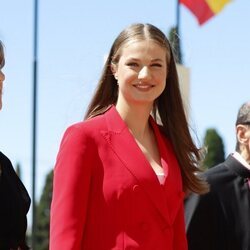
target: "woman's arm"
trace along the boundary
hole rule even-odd
[[[83,133],[83,129],[79,125],[75,125],[66,130],[61,143],[60,149],[58,154],[54,171],[53,190],[53,195],[51,209],[50,240],[50,250],[79,250],[81,247],[81,241],[83,236],[90,184],[91,174],[91,167],[93,164],[93,142]]]

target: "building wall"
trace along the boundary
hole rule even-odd
[[[189,68],[188,68],[182,65],[178,64],[177,65],[177,69],[179,80],[181,93],[183,100],[184,105],[187,117],[189,116],[190,104],[190,72]]]

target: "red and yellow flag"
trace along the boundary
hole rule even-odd
[[[224,7],[224,6],[230,2],[232,1],[230,0],[179,0],[181,4],[185,5],[196,17],[197,18],[200,25],[204,24],[204,23],[212,17],[218,14]]]

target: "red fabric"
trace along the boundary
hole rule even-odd
[[[215,15],[208,5],[205,0],[179,0],[181,4],[185,5],[196,17],[200,25],[204,24],[205,22]]]
[[[184,221],[182,183],[180,169],[170,142],[161,134],[157,124],[151,119],[152,124],[160,152],[162,165],[167,175],[164,186],[160,185],[155,173],[138,146],[121,117],[120,117],[114,106],[104,114],[84,122],[73,125],[65,132],[58,155],[54,172],[53,193],[51,212],[50,250],[112,250],[137,249],[150,250],[154,249],[161,250],[187,250]]]

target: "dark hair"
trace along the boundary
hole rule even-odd
[[[4,51],[3,44],[0,40],[0,69],[2,69],[3,68],[5,64],[5,62]]]
[[[238,125],[246,125],[250,126],[250,100],[249,102],[245,102],[245,103],[240,106],[242,107],[240,107],[238,112],[236,121],[235,125],[237,126]],[[237,138],[235,139],[237,139],[236,146],[236,151],[239,152],[240,152],[240,144]]]
[[[150,24],[137,24],[132,24],[120,33],[114,42],[111,48],[95,93],[88,107],[85,117],[87,119],[96,116],[105,112],[112,104],[116,104],[118,96],[118,90],[117,81],[112,73],[111,64],[117,64],[119,61],[122,49],[126,45],[131,41],[151,39],[162,47],[166,49],[167,54],[166,58],[168,71],[166,81],[166,87],[161,95],[155,101],[152,114],[153,113],[154,119],[159,121],[162,125],[162,131],[171,141],[181,169],[184,190],[190,190],[197,193],[203,193],[207,191],[208,187],[206,183],[198,177],[196,173],[200,171],[198,167],[200,160],[200,154],[199,150],[195,145],[191,137],[184,109],[180,91],[176,66],[170,44],[164,33],[156,27]]]

